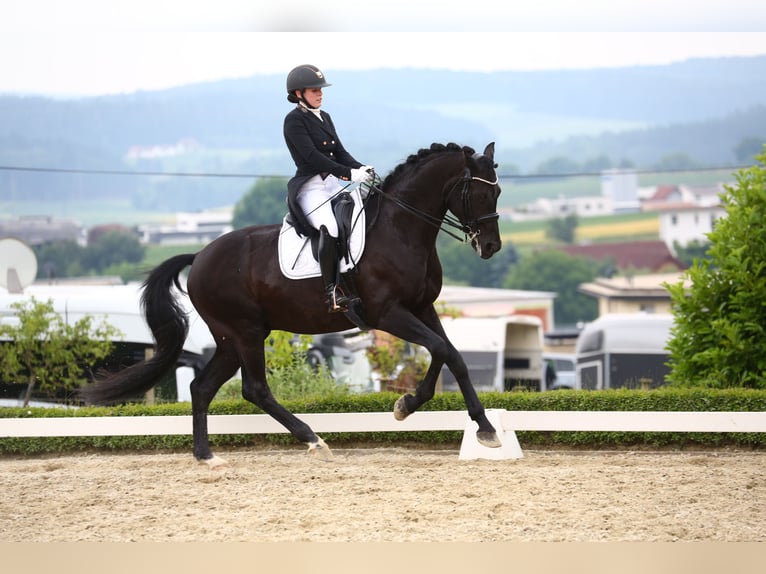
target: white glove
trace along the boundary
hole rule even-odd
[[[353,168],[350,170],[351,174],[351,181],[355,183],[363,183],[369,180],[373,175],[367,171],[364,166],[357,169]]]
[[[372,166],[367,165],[363,165],[360,169],[368,172],[372,175],[374,171],[374,167]]]

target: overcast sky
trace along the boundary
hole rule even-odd
[[[442,0],[387,0],[385,10],[376,3],[340,0],[273,2],[246,0],[217,0],[211,3],[182,0],[6,0],[0,6],[0,93],[35,93],[49,95],[98,95],[150,90],[218,79],[246,77],[256,73],[286,73],[296,64],[313,63],[330,75],[333,70],[414,67],[485,71],[581,68],[670,63],[698,57],[766,55],[766,31],[766,2],[747,0],[712,1],[686,0],[536,0],[521,7],[482,0],[465,0],[453,3]]]

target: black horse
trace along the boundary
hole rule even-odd
[[[142,309],[156,342],[154,356],[81,389],[85,402],[98,404],[118,401],[153,388],[175,366],[188,333],[188,320],[172,288],[181,289],[179,274],[190,265],[186,286],[190,300],[211,331],[217,347],[211,359],[191,384],[193,420],[194,457],[213,466],[223,463],[210,449],[207,425],[208,407],[221,386],[241,368],[243,396],[284,425],[297,439],[309,445],[309,452],[331,457],[329,449],[312,429],[276,401],[267,385],[264,344],[271,330],[311,334],[342,331],[354,326],[343,313],[328,313],[321,278],[291,280],[282,276],[277,257],[280,225],[262,225],[239,229],[219,237],[197,253],[174,256],[155,267],[143,284]],[[478,424],[477,438],[483,446],[500,447],[500,442],[471,383],[465,363],[446,336],[434,306],[442,285],[442,270],[435,247],[438,231],[445,222],[464,231],[477,255],[487,260],[501,248],[496,205],[500,192],[494,159],[494,142],[487,145],[483,153],[453,143],[433,145],[410,156],[387,176],[378,190],[371,193],[365,207],[367,221],[372,223],[367,235],[365,251],[356,268],[355,285],[363,306],[367,325],[428,349],[433,361],[414,394],[405,394],[396,401],[393,415],[401,421],[434,396],[436,380],[444,363],[456,378],[472,420]]]

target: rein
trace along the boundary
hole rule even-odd
[[[397,198],[383,192],[381,188],[376,185],[370,185],[370,191],[391,201],[401,208],[423,221],[456,239],[465,243],[469,243],[479,235],[478,225],[486,221],[500,218],[499,214],[495,212],[483,215],[464,223],[448,212],[441,218],[436,217],[417,208]],[[463,184],[461,195],[466,216],[470,218],[471,208],[471,197],[469,191],[469,185],[473,180],[493,186],[498,183],[499,177],[494,182],[471,175],[470,170],[466,168],[464,176],[454,184],[448,193],[445,202],[449,199],[460,183]],[[464,234],[462,238],[445,227],[446,226],[459,230]]]

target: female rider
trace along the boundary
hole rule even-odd
[[[338,230],[330,200],[345,186],[341,181],[360,183],[367,181],[372,175],[373,168],[358,161],[344,148],[329,114],[320,108],[322,103],[322,88],[329,86],[321,70],[312,65],[300,65],[291,70],[287,77],[287,100],[297,105],[285,117],[283,131],[287,147],[296,166],[296,173],[288,183],[288,205],[296,231],[301,235],[312,236],[319,233],[318,257],[322,279],[324,283],[330,312],[345,311],[349,299],[337,292],[339,258],[337,247]]]

